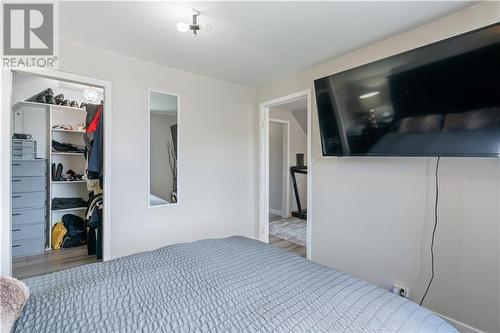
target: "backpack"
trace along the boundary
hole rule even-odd
[[[67,230],[62,222],[59,222],[54,225],[52,229],[52,248],[55,250],[60,249],[62,245],[65,236],[67,232]]]
[[[63,248],[75,247],[81,245],[86,244],[87,240],[87,228],[84,221],[81,217],[71,214],[66,214],[62,216],[62,220],[65,228],[67,229],[67,233],[64,238],[62,245]]]

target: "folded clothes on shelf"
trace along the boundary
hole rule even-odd
[[[53,151],[58,152],[77,153],[84,153],[84,147],[82,146],[77,145],[68,143],[61,143],[57,141],[53,140],[52,141],[52,147]]]
[[[12,135],[12,139],[21,139],[30,140],[32,139],[32,135],[31,134],[19,133],[15,133]]]
[[[76,208],[84,207],[85,209],[87,206],[87,201],[86,201],[81,198],[58,198],[56,197],[52,199],[52,210],[58,210]]]

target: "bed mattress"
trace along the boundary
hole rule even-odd
[[[347,274],[312,262],[258,241],[239,236],[215,240],[211,239],[170,246],[101,263],[92,264],[23,280],[30,288],[31,296],[13,332],[457,332],[454,328],[432,313],[414,303]]]

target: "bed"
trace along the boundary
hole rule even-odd
[[[414,303],[347,274],[312,262],[258,241],[236,236],[218,240],[212,239],[174,245],[101,263],[92,264],[23,280],[30,288],[31,296],[13,331],[15,332],[252,332],[457,332],[454,328],[437,316]]]

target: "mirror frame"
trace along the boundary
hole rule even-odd
[[[180,166],[181,146],[179,136],[181,126],[180,115],[180,95],[175,93],[154,89],[148,89],[148,93],[147,100],[148,98],[147,117],[147,133],[148,137],[147,156],[147,164],[148,168],[147,175],[148,175],[147,180],[148,184],[147,189],[148,189],[146,197],[147,203],[147,208],[155,208],[174,207],[180,205],[179,200],[175,203],[171,203],[151,206],[149,198],[151,187],[151,161],[150,157],[151,141],[151,92],[169,95],[177,97],[177,198],[179,198],[180,178]]]

